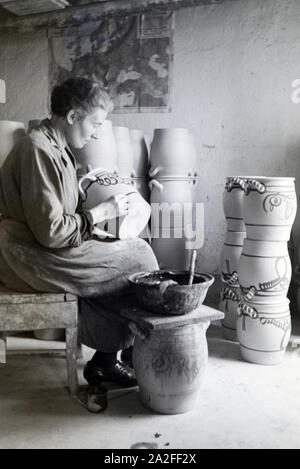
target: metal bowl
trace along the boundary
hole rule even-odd
[[[208,289],[214,281],[213,275],[202,273],[194,273],[193,285],[188,285],[189,275],[189,271],[177,271],[159,270],[150,272],[140,272],[129,276],[128,279],[133,286],[140,305],[147,310],[158,314],[179,315],[185,314],[197,308],[205,299]]]

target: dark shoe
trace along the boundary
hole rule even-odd
[[[123,387],[127,387],[136,386],[137,382],[132,371],[123,363],[118,360],[115,364],[108,367],[102,367],[95,365],[88,361],[83,372],[84,377],[90,385],[97,385],[103,382],[107,381],[115,383]]]
[[[131,368],[133,368],[132,353],[133,348],[132,346],[126,349],[122,350],[120,357],[121,361],[125,364]]]

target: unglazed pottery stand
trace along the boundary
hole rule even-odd
[[[183,413],[193,409],[197,400],[208,357],[206,331],[211,321],[225,318],[223,313],[208,306],[200,305],[198,308],[184,315],[158,315],[142,309],[138,306],[121,309],[121,315],[131,321],[130,326],[136,335],[133,350],[133,364],[140,390],[140,399],[145,406],[158,413],[171,414]]]

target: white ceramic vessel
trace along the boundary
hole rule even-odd
[[[149,159],[148,151],[143,131],[136,129],[129,129],[129,131],[133,152],[132,176],[137,178],[140,177],[144,178],[148,175]]]
[[[288,177],[257,177],[255,178],[249,178],[245,187],[243,205],[243,213],[247,234],[247,238],[260,240],[279,241],[289,241],[291,230],[296,215],[297,205],[297,201],[295,189],[294,178]]]
[[[286,242],[262,241],[250,240],[246,238],[244,244],[238,267],[238,277],[242,295],[253,303],[273,303],[278,301],[278,297],[286,297],[291,278],[291,262],[289,256]]]
[[[148,202],[150,201],[150,190],[148,181],[146,178],[138,177],[133,177],[129,178],[122,178],[124,182],[124,183],[128,184],[132,186],[142,195],[144,199]]]
[[[151,178],[172,177],[186,177],[197,176],[195,168],[196,166],[196,152],[193,140],[188,130],[184,128],[166,128],[162,129],[155,129],[153,138],[150,149],[150,166],[149,175]]]
[[[99,236],[110,235],[122,239],[136,237],[141,233],[148,223],[151,212],[150,206],[139,193],[136,188],[129,184],[125,184],[123,180],[115,175],[107,172],[104,168],[97,168],[81,178],[78,185],[82,203],[82,207],[88,209],[93,207],[105,201],[115,194],[126,194],[129,202],[129,212],[127,216],[118,217],[104,222],[97,225]]]
[[[113,131],[116,143],[117,155],[117,171],[119,176],[124,177],[129,177],[133,176],[134,155],[134,151],[129,132],[129,130],[127,127],[117,126],[113,126]]]
[[[166,178],[159,180],[154,179],[150,181],[149,186],[151,190],[150,196],[150,200],[152,208],[153,218],[153,226],[157,229],[159,222],[161,227],[175,227],[182,226],[184,221],[185,224],[192,223],[192,218],[193,206],[195,198],[194,193],[197,182],[197,179],[191,178],[183,178],[173,179]],[[160,223],[156,215],[156,214],[159,209],[163,215]]]
[[[227,229],[231,231],[236,231],[241,232],[246,230],[243,217],[243,201],[244,197],[243,184],[244,179],[243,176],[232,176],[226,178],[226,184],[225,189],[223,195],[223,208],[227,224]]]
[[[190,262],[191,250],[186,247],[187,238],[186,237],[183,230],[174,228],[166,228],[160,230],[160,237],[151,237],[151,246],[157,258],[160,268],[163,269],[188,270]]]
[[[246,236],[246,232],[235,232],[227,231],[225,240],[222,251],[221,258],[221,268],[222,280],[230,285],[230,286],[237,287],[239,286],[238,279],[238,267],[241,254],[242,253],[244,240]]]
[[[1,167],[7,156],[13,148],[18,141],[25,135],[25,127],[24,123],[20,122],[1,120],[0,123],[0,167]]]
[[[284,355],[291,333],[291,323],[289,307],[289,300],[286,299],[279,303],[271,305],[265,304],[256,304],[255,307],[250,303],[244,302],[240,304],[238,308],[237,329],[237,334],[240,345],[241,356],[248,362],[265,365],[274,365],[280,363],[283,359]]]
[[[79,178],[89,172],[89,167],[93,169],[100,168],[98,167],[104,168],[108,171],[113,172],[117,172],[117,149],[111,121],[109,120],[105,120],[97,132],[98,137],[97,139],[93,139],[81,149],[72,149],[73,152],[76,158]]]
[[[152,179],[149,183],[150,188],[152,192],[151,198],[153,202],[157,202],[164,201],[170,203],[178,201],[184,203],[191,202],[195,201],[195,194],[198,184],[199,178],[191,177],[161,177],[163,178]]]
[[[219,309],[225,314],[224,318],[222,321],[222,325],[223,335],[225,339],[233,341],[237,341],[237,328],[236,323],[238,315],[238,304],[240,300],[240,296],[239,289],[235,287],[229,287],[229,286],[224,285],[221,291],[221,300],[219,305]]]

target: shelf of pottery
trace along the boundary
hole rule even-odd
[[[249,362],[266,365],[281,363],[291,332],[291,324],[289,304],[287,294],[291,279],[291,263],[288,251],[288,243],[296,213],[297,205],[294,178],[284,177],[256,177],[238,176],[227,178],[223,199],[223,206],[227,224],[227,231],[221,257],[221,267],[223,287],[221,293],[220,309],[226,314],[222,323],[224,338],[240,342],[241,357]]]

